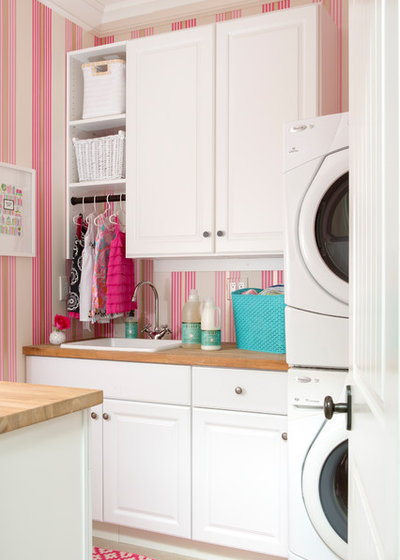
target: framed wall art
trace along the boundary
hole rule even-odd
[[[36,252],[36,170],[5,163],[0,163],[0,256],[11,256],[34,257]]]

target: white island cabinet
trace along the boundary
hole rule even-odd
[[[0,489],[1,503],[0,514],[1,558],[5,560],[88,560],[92,559],[89,441],[88,408],[102,402],[102,395],[100,391],[5,382],[0,382]]]

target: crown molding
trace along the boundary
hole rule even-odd
[[[41,0],[42,5],[43,4],[57,13],[82,27],[85,31],[91,31],[96,27],[102,23],[104,11],[104,4],[98,0]]]
[[[151,26],[168,25],[174,21],[213,14],[219,11],[225,11],[235,9],[244,9],[259,5],[261,0],[123,0],[111,2],[104,0],[40,0],[43,4],[85,29],[100,37],[115,34],[121,34],[133,30]]]
[[[174,21],[206,16],[225,11],[239,9],[245,9],[261,5],[259,0],[201,0],[194,3],[193,0],[178,5],[177,7],[176,2],[170,2],[176,6],[174,7],[167,9],[161,9],[154,12],[138,13],[134,16],[129,16],[127,11],[125,16],[120,17],[121,13],[117,11],[114,12],[115,19],[111,21],[103,22],[92,31],[98,36],[101,37],[114,34],[122,34],[132,30],[155,26],[169,25]],[[156,0],[155,4],[165,6],[165,0]]]

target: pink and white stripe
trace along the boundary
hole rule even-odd
[[[242,17],[242,11],[243,10],[239,9],[238,10],[234,10],[222,13],[219,13],[215,15],[216,22],[227,21],[227,20],[236,19]]]
[[[329,11],[331,16],[337,27],[338,33],[338,50],[337,54],[338,72],[338,89],[339,109],[340,113],[343,109],[343,59],[342,61],[343,53],[343,0],[331,0],[328,2],[323,2],[323,0],[312,0],[313,3],[325,3],[325,5]]]
[[[33,314],[32,318],[33,328],[33,344],[39,344],[47,341],[52,328],[52,187],[51,179],[52,144],[51,127],[52,116],[51,103],[52,63],[52,11],[36,0],[32,0],[32,139],[32,164],[37,173],[37,227],[36,256],[33,260]]]
[[[173,31],[190,28],[196,27],[197,26],[197,22],[196,18],[191,18],[193,19],[184,20],[176,22],[173,22],[171,27]]]
[[[135,39],[154,35],[154,27],[148,27],[142,29],[131,31],[130,36],[131,39]]]
[[[226,283],[229,273],[218,271],[215,274],[215,281],[214,298],[216,306],[220,308],[221,312],[221,341],[226,342],[227,340],[227,332],[226,313],[227,309],[226,292]]]
[[[78,25],[66,19],[65,22],[65,48],[66,52],[70,52],[70,51],[82,49],[83,43],[83,32],[82,28]]]
[[[283,9],[290,8],[290,0],[280,0],[282,1],[277,1],[268,3],[262,5],[262,13],[265,13]]]
[[[0,43],[2,50],[0,58],[0,145],[1,161],[16,164],[16,0],[0,0]],[[17,324],[16,257],[0,257],[0,380],[17,381]]]
[[[94,46],[99,46],[114,43],[115,41],[114,35],[110,35],[110,36],[103,37],[99,37],[95,36],[94,41]]]
[[[261,288],[263,289],[270,286],[278,284],[283,284],[283,271],[281,270],[267,270],[261,272]]]
[[[181,325],[182,317],[182,310],[184,303],[188,300],[191,290],[196,288],[196,273],[192,271],[188,271],[184,272],[171,272],[171,321],[172,339],[181,339],[182,333]]]
[[[66,53],[71,51],[81,49],[83,45],[83,31],[81,27],[67,19],[65,21],[65,51]],[[67,340],[73,339],[74,340],[83,338],[83,325],[79,320],[71,319],[71,328],[67,331]],[[66,259],[65,264],[65,269],[66,277],[70,278],[71,261]],[[66,210],[65,208],[65,220],[66,218]],[[66,118],[66,110],[65,112],[65,120]],[[67,310],[64,311],[67,315]]]

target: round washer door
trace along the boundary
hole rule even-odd
[[[306,266],[318,284],[335,298],[344,303],[348,304],[349,238],[349,171],[348,148],[329,155],[323,161],[302,202],[299,219],[299,238],[301,253]]]
[[[335,424],[325,424],[309,450],[303,465],[302,486],[304,502],[310,519],[315,529],[323,541],[339,558],[347,559],[347,528],[348,462],[348,442],[343,423],[343,417]]]

